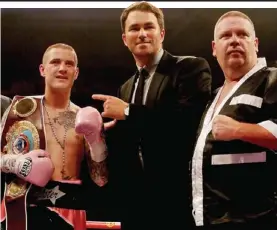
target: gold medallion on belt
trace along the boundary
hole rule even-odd
[[[4,148],[4,154],[25,154],[35,149],[39,149],[40,143],[39,134],[37,128],[29,121],[24,120],[20,121],[16,121],[8,130],[6,134],[6,139],[7,143]],[[19,178],[14,178],[7,186],[6,194],[7,200],[12,200],[17,198],[25,194],[27,187],[27,183]]]
[[[26,97],[19,100],[14,104],[13,109],[14,114],[20,117],[27,117],[33,114],[37,108],[37,103],[35,99],[30,97]]]

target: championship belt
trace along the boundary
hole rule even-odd
[[[37,99],[32,97],[15,96],[13,100],[8,114],[2,130],[1,141],[1,150],[2,154],[25,154],[35,149],[45,149],[45,143],[44,126],[41,105],[41,98]],[[27,207],[26,200],[28,192],[31,188],[31,184],[13,174],[6,174],[5,183],[5,191],[3,200],[6,210],[6,229],[11,230],[27,230]]]

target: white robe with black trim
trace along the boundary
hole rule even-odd
[[[255,219],[273,212],[274,206],[274,181],[276,181],[276,174],[273,169],[275,168],[276,156],[274,150],[265,149],[256,145],[239,140],[225,141],[219,141],[214,139],[212,133],[212,125],[214,117],[219,114],[228,116],[238,121],[247,123],[258,124],[262,126],[270,132],[277,138],[277,68],[267,68],[265,58],[259,58],[257,64],[238,82],[224,99],[214,112],[214,108],[221,92],[221,88],[215,98],[204,114],[199,129],[198,136],[191,165],[192,183],[192,195],[193,215],[197,226],[227,222],[247,223],[251,218]]]

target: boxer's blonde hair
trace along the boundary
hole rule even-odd
[[[43,55],[42,62],[43,63],[47,62],[46,61],[46,57],[48,52],[53,49],[56,48],[60,48],[69,50],[73,52],[74,53],[74,57],[76,66],[78,65],[78,60],[77,55],[73,47],[64,43],[58,43],[54,44],[48,47],[44,53]]]

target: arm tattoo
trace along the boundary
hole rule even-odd
[[[97,185],[101,187],[105,185],[108,181],[108,172],[106,162],[105,160],[101,162],[96,162],[92,160],[90,160],[90,175],[92,179]]]
[[[105,185],[108,181],[108,171],[106,161],[106,159],[103,160],[99,162],[97,162],[93,160],[91,155],[91,151],[93,151],[96,149],[91,149],[88,144],[87,141],[84,141],[86,154],[90,172],[90,176],[93,181],[99,186],[101,187]],[[107,155],[107,149],[103,154]]]

